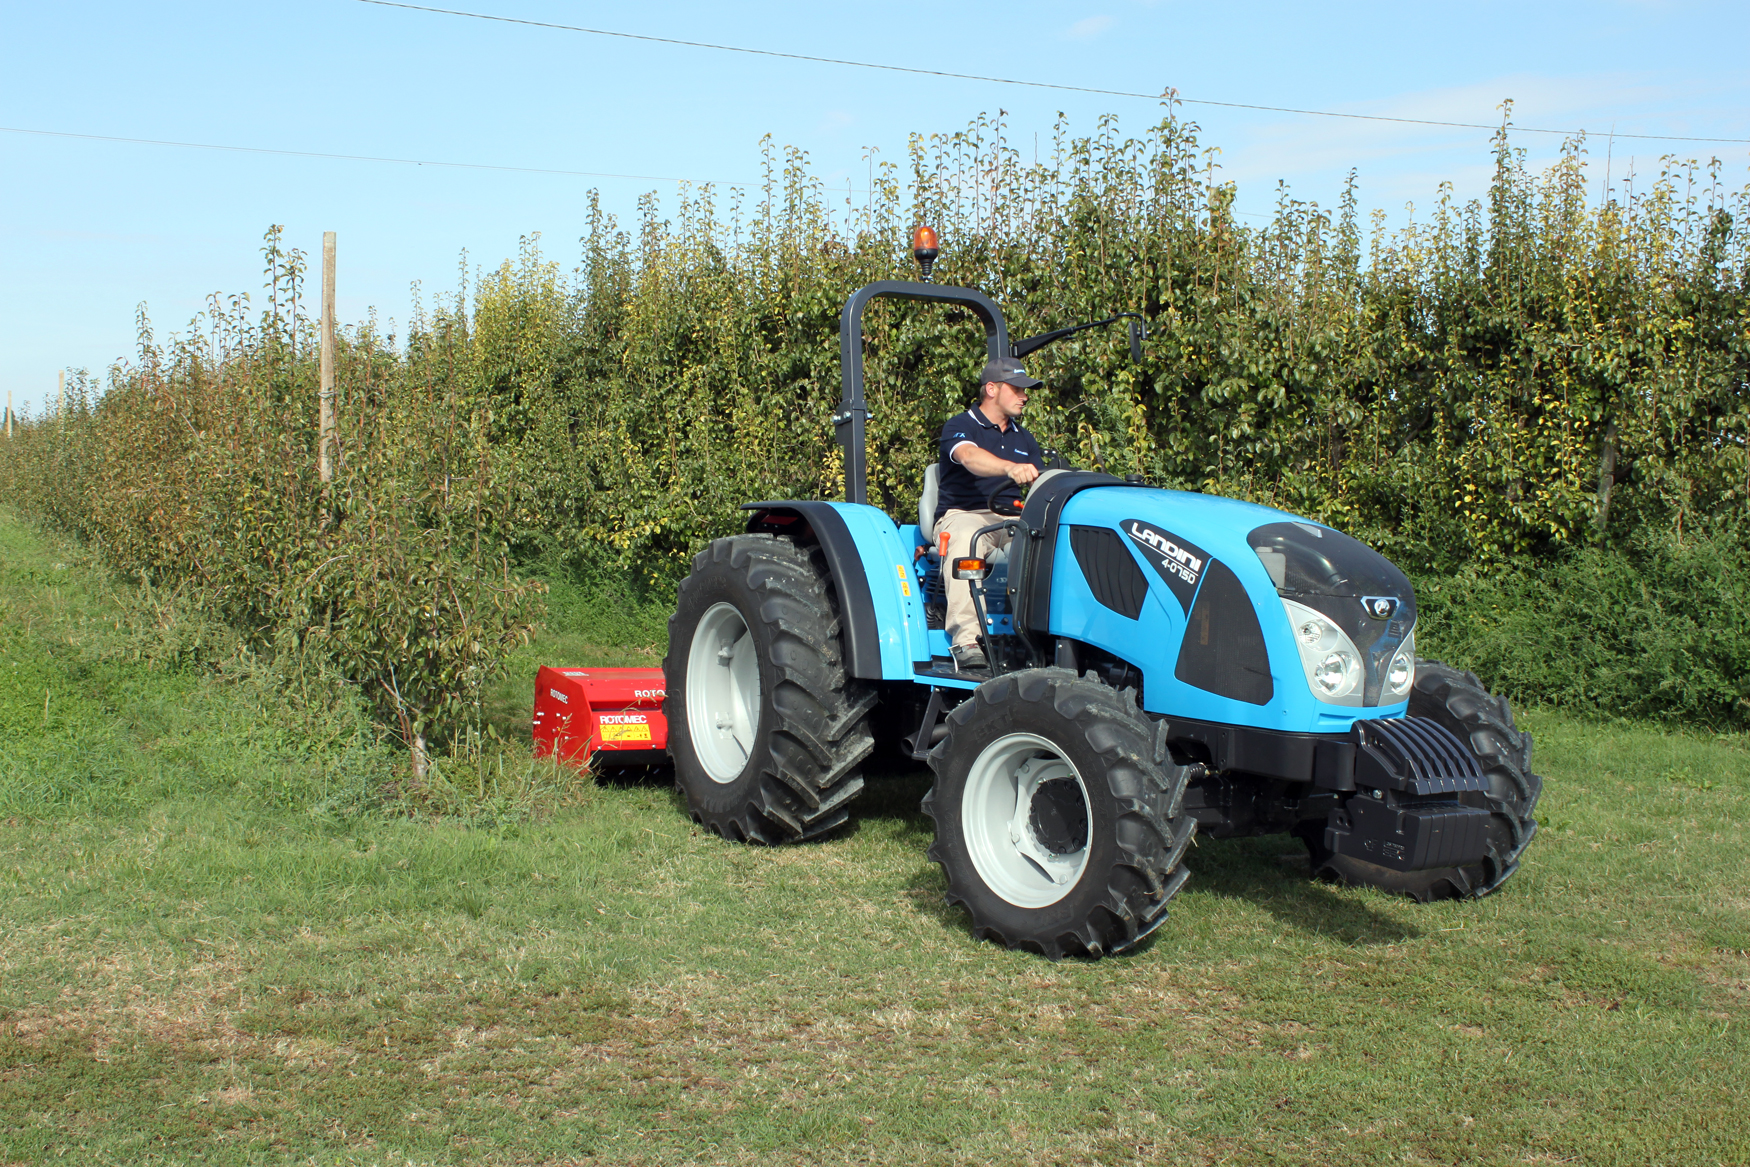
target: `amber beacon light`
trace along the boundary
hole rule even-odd
[[[913,232],[913,253],[922,271],[922,277],[925,282],[930,282],[933,264],[939,253],[937,234],[930,226],[919,226]]]

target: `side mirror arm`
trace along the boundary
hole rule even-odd
[[[1136,313],[1121,313],[1106,319],[1053,330],[1015,342],[1012,348],[1013,355],[1019,359],[1051,343],[1081,332],[1115,323],[1120,320],[1127,320],[1132,362],[1140,363],[1142,359],[1141,342],[1147,335],[1145,322],[1142,316]]]

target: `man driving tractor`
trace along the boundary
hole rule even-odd
[[[945,536],[944,562],[973,554],[970,541],[978,530],[1002,519],[990,506],[999,477],[1022,487],[1039,477],[1043,457],[1040,445],[1019,422],[1030,392],[1044,383],[1030,376],[1020,362],[1011,358],[993,358],[983,366],[979,403],[948,420],[941,433],[938,502],[933,530],[939,546]],[[953,578],[953,571],[943,571],[946,594],[946,629],[957,670],[985,668],[988,662],[978,640],[980,632],[968,582]],[[985,538],[980,549],[1006,546],[1009,536],[1001,532]]]

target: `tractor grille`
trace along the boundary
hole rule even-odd
[[[1256,705],[1267,704],[1274,694],[1265,641],[1253,602],[1237,576],[1224,564],[1214,559],[1208,563],[1188,618],[1174,673],[1177,679],[1206,691]]]
[[[1092,594],[1102,605],[1132,620],[1140,616],[1148,588],[1147,579],[1120,537],[1109,528],[1071,525],[1069,531],[1072,550]]]
[[[1358,748],[1390,776],[1386,784],[1419,797],[1473,791],[1487,791],[1489,785],[1468,745],[1441,724],[1426,718],[1402,718],[1357,720],[1353,727]]]

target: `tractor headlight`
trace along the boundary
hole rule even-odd
[[[1314,695],[1321,700],[1336,704],[1359,704],[1362,699],[1364,669],[1361,655],[1348,635],[1331,620],[1316,610],[1283,597],[1281,601],[1289,618],[1309,686]]]
[[[1389,665],[1384,679],[1382,703],[1392,703],[1407,698],[1414,683],[1416,654],[1415,650],[1414,631],[1413,626]]]

